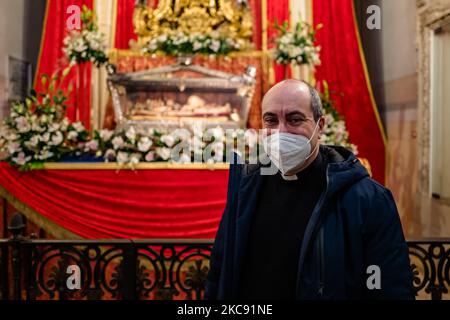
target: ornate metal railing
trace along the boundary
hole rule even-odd
[[[411,267],[413,274],[413,281],[414,289],[418,298],[430,298],[433,300],[450,299],[449,288],[450,290],[450,239],[434,238],[428,238],[430,239],[410,240],[408,242],[409,252]]]
[[[38,240],[21,237],[15,228],[9,228],[13,233],[12,239],[0,239],[0,299],[83,299],[87,300],[106,299],[202,299],[207,275],[212,244],[211,240]],[[414,276],[413,283],[418,299],[449,299],[450,277],[450,239],[423,239],[408,241],[412,269]],[[76,284],[75,275],[79,275],[79,288]]]
[[[12,250],[9,257],[12,263],[10,292],[1,298],[24,299],[30,300],[41,299],[85,299],[89,300],[106,299],[202,299],[208,268],[208,261],[212,245],[209,241],[169,240],[145,240],[140,241],[124,240],[77,240],[73,241],[55,240],[12,240],[8,243]],[[79,274],[79,287],[73,282],[74,287],[69,286],[71,279]]]

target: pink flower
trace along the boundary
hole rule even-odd
[[[31,158],[30,156],[26,157],[24,152],[20,152],[16,157],[12,159],[13,161],[14,162],[19,165],[23,165],[27,162],[31,160]]]
[[[145,161],[149,162],[154,161],[155,157],[155,153],[152,151],[150,152],[148,152],[145,157]]]
[[[19,118],[15,119],[17,126],[18,131],[22,133],[28,132],[31,128],[31,127],[28,121],[25,117],[17,117]]]
[[[138,149],[140,152],[144,152],[144,153],[148,151],[152,145],[152,141],[147,137],[142,137],[139,142],[138,145]]]
[[[99,146],[98,140],[94,140],[96,139],[90,141],[85,144],[85,150],[88,151],[97,151]]]
[[[124,145],[124,141],[122,137],[118,136],[119,137],[115,137],[112,141],[113,146],[115,150],[122,148]]]

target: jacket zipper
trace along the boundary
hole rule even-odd
[[[323,297],[323,293],[325,286],[325,269],[324,248],[324,231],[322,226],[319,231],[319,238],[318,245],[319,247],[318,254],[319,264],[318,262],[319,268],[319,282],[318,293],[320,297]]]
[[[318,214],[320,215],[322,210],[323,205],[327,197],[329,185],[329,178],[328,167],[327,165],[326,172],[326,187],[318,202],[314,211],[318,210]],[[319,261],[320,266],[319,279],[319,285],[318,292],[320,296],[322,296],[324,287],[323,278],[324,280],[324,269],[322,272],[322,263]],[[319,244],[319,260],[325,260],[323,259],[323,254],[324,256],[323,249],[323,241],[322,239],[322,244]],[[299,266],[298,274],[297,279],[301,279],[300,278],[302,267],[302,263],[300,263]],[[301,247],[307,250],[308,245],[307,245],[303,247],[303,242]],[[320,229],[322,233],[322,238],[323,236],[323,228],[321,227]],[[297,283],[297,295],[298,293],[299,286]],[[320,223],[320,219],[316,222]],[[319,234],[319,240],[320,238],[320,232]],[[302,262],[304,261],[299,261]]]
[[[318,295],[323,298],[325,286],[325,262],[324,241],[324,230],[322,225],[319,230],[318,249],[318,258],[319,274],[319,278]],[[327,169],[326,176],[327,180],[327,184],[326,193],[328,190],[328,182],[329,184],[328,175],[328,167]],[[359,159],[354,159],[351,164],[355,164],[358,160]]]
[[[325,263],[324,240],[324,231],[322,225],[319,230],[318,253],[319,273],[319,277],[318,296],[323,297],[325,286]],[[326,169],[326,188],[324,192],[318,202],[314,211],[318,210],[320,216],[322,208],[328,195],[329,183],[329,164]],[[297,279],[300,279],[302,268],[303,259],[301,257],[300,261]],[[300,287],[297,282],[297,290],[296,294],[299,295],[299,291]],[[353,159],[352,164],[358,163],[358,159]],[[308,245],[304,246],[303,247],[303,243],[301,248],[307,250]],[[319,219],[316,223],[320,223]]]

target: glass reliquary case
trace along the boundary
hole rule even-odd
[[[123,128],[131,125],[137,127],[151,127],[156,129],[185,128],[191,128],[195,125],[204,127],[245,128],[254,91],[255,83],[255,68],[251,66],[247,67],[246,74],[236,75],[191,64],[191,60],[187,58],[175,64],[147,70],[130,73],[116,73],[114,66],[110,65],[108,69],[108,83],[112,96],[115,118],[118,128]]]

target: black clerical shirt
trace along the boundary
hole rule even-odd
[[[239,298],[244,299],[295,299],[298,264],[302,239],[311,214],[321,194],[326,188],[326,164],[325,157],[319,153],[315,160],[305,169],[297,174],[298,180],[284,180],[280,173],[270,176],[265,176],[260,192],[250,231],[240,279]]]

